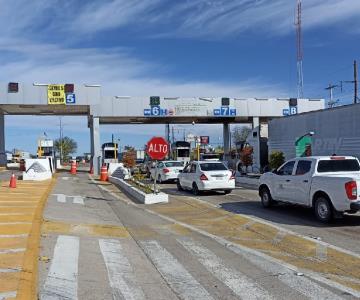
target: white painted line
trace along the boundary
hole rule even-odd
[[[53,194],[53,196],[56,196],[57,200],[57,202],[64,203],[66,203],[66,195],[62,194]]]
[[[28,224],[33,224],[30,222],[0,222],[0,226],[13,225]]]
[[[4,269],[0,269],[0,273],[9,273],[20,272],[21,270],[21,268],[6,268]]]
[[[178,224],[202,235],[210,238],[236,253],[241,255],[245,253],[254,256],[256,261],[263,265],[270,264],[274,264],[276,273],[282,268],[285,271],[294,273],[299,272],[298,268],[290,264],[277,259],[253,249],[242,246],[229,241],[224,238],[217,236],[180,221],[174,219],[153,211],[144,207],[140,207],[144,210],[151,214],[173,223]],[[306,276],[346,293],[348,293],[360,299],[360,292],[333,281],[326,278],[326,275],[306,270]],[[267,224],[281,230],[304,238],[308,240],[313,240],[309,238],[272,224],[255,217],[250,217],[260,221],[260,223]],[[104,187],[103,189],[114,197],[123,201],[128,204],[139,208],[140,206],[127,199],[116,194]],[[328,246],[356,257],[360,257],[358,254],[352,252],[326,243],[319,241],[318,242]],[[326,294],[330,293],[336,297],[333,299],[338,299],[337,295],[330,292],[325,289],[320,287],[320,291]],[[308,285],[304,285],[298,289],[299,293],[304,287],[304,293],[309,293]],[[309,286],[315,285],[315,289],[320,286],[308,279]],[[96,183],[96,181],[89,176],[93,183]],[[301,279],[306,278],[297,276],[298,280],[300,277]],[[295,284],[293,289],[297,290]],[[198,202],[204,202],[206,201],[200,200]],[[208,204],[216,207],[216,206],[209,203]],[[317,298],[321,300],[321,297]]]
[[[200,262],[208,271],[222,282],[227,286],[238,296],[242,299],[273,299],[273,297],[253,280],[240,272],[236,270],[225,265],[221,259],[212,252],[200,244],[195,242],[189,238],[176,239],[180,244],[192,254],[197,257]]]
[[[28,234],[16,234],[12,235],[0,235],[0,238],[23,238],[28,237]]]
[[[0,249],[0,254],[5,254],[14,253],[25,252],[26,249],[24,248],[15,248],[11,249]]]
[[[84,205],[84,198],[81,196],[73,196],[73,203],[75,204],[79,204]]]
[[[15,298],[17,296],[17,292],[16,291],[13,291],[9,292],[4,292],[0,293],[0,300],[4,300],[8,298]]]
[[[0,213],[0,216],[18,216],[22,215],[20,216],[26,215],[30,216],[33,214],[29,213]]]
[[[100,239],[99,242],[100,249],[106,266],[109,280],[112,290],[113,298],[118,299],[119,295],[122,295],[124,299],[145,299],[145,297],[142,290],[136,281],[134,275],[133,270],[128,260],[124,254],[120,242],[117,240],[104,239]]]
[[[165,280],[169,285],[181,299],[192,299],[196,300],[203,299],[213,299],[210,295],[194,277],[179,263],[177,259],[172,256],[167,250],[160,245],[154,239],[149,241],[141,241],[140,243],[144,251],[154,264]]]
[[[316,257],[322,261],[327,261],[327,247],[324,245],[320,244],[316,244]]]
[[[0,205],[0,208],[35,208],[38,206],[34,205],[30,205],[32,206],[26,205]]]
[[[62,177],[63,180],[67,181],[69,178],[70,177]]]
[[[60,299],[77,299],[77,288],[78,268],[79,246],[79,237],[67,236],[59,235],[54,250],[54,254],[47,278],[40,296],[41,300]]]

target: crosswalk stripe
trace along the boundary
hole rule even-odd
[[[176,258],[175,258],[164,248],[155,240],[150,240],[148,241],[141,241],[140,243],[144,251],[154,264],[163,277],[173,290],[178,294],[181,299],[213,299],[210,295],[194,277],[180,264]]]
[[[83,197],[79,196],[73,196],[73,203],[75,204],[79,204],[84,205],[84,201]]]
[[[274,274],[278,274],[277,278],[285,284],[294,290],[308,298],[313,300],[322,299],[340,300],[342,298],[316,283],[304,276],[298,276],[292,271],[268,260],[263,259],[258,256],[234,247],[229,247],[229,249],[236,253],[241,255],[249,261],[266,272]]]
[[[133,270],[126,256],[124,256],[121,244],[118,240],[112,240],[100,239],[99,242],[100,249],[107,269],[110,285],[112,289],[113,299],[145,299],[143,292],[136,281],[134,275]]]
[[[66,195],[62,194],[53,194],[53,196],[56,196],[57,202],[62,203],[66,203]]]
[[[8,235],[0,235],[0,238],[21,238],[28,237],[28,234],[13,234]]]
[[[191,253],[196,256],[202,265],[212,274],[221,281],[227,286],[238,296],[244,299],[271,299],[273,298],[267,291],[262,288],[253,280],[249,278],[240,272],[232,268],[226,266],[221,259],[212,252],[200,244],[195,242],[191,239],[183,238],[185,239],[176,239],[180,244]]]
[[[73,300],[77,299],[77,287],[78,267],[79,245],[79,237],[67,236],[59,235],[54,250],[54,255],[51,264],[41,297],[42,300],[59,299],[64,299]]]
[[[24,248],[17,248],[13,249],[0,249],[0,254],[16,253],[21,252],[25,252],[26,249]]]
[[[10,292],[3,292],[1,293],[0,291],[0,300],[3,300],[9,298],[15,298],[17,294],[17,292],[16,291],[12,291]]]

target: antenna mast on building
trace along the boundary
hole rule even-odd
[[[301,29],[302,21],[302,13],[301,0],[296,0],[297,2],[295,21],[296,31],[297,53],[297,86],[298,98],[303,98],[303,57],[302,36],[302,27]]]

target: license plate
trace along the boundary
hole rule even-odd
[[[223,177],[215,177],[216,180],[223,180]]]

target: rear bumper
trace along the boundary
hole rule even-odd
[[[356,203],[351,203],[350,205],[350,209],[353,211],[360,211],[360,202],[354,202]]]
[[[198,186],[199,190],[215,190],[213,191],[220,190],[231,190],[235,189],[235,180],[231,180],[222,182],[210,181],[202,181]]]

